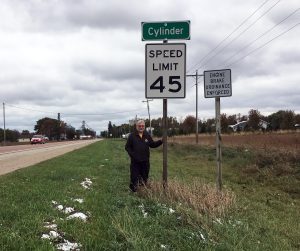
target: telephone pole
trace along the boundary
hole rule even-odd
[[[143,103],[147,102],[148,115],[149,119],[149,122],[150,126],[149,124],[150,128],[150,136],[152,136],[152,132],[151,121],[150,115],[149,102],[154,100],[152,99],[148,99],[141,102],[143,102]]]
[[[3,144],[5,147],[6,143],[6,130],[5,125],[6,127],[5,122],[5,102],[3,102],[3,121],[4,125],[3,123],[4,128],[3,135]]]
[[[198,70],[196,70],[196,74],[192,75],[185,75],[188,77],[195,77],[196,81],[195,86],[196,84],[196,144],[198,144],[198,130],[199,132],[198,125],[198,77],[203,76],[204,76],[203,74],[201,75],[198,74]]]
[[[58,126],[57,130],[58,128],[57,135],[57,140],[60,141],[60,122],[61,124],[60,119],[60,113],[58,113],[57,118],[58,122]]]

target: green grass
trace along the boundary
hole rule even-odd
[[[125,142],[120,140],[111,140],[96,143],[84,148],[25,169],[20,170],[0,177],[0,250],[55,250],[55,246],[48,241],[41,239],[42,233],[50,232],[43,227],[45,221],[56,221],[59,231],[64,233],[66,239],[73,240],[82,244],[81,250],[300,250],[300,171],[299,162],[276,159],[276,163],[270,161],[270,156],[240,149],[223,148],[223,178],[224,188],[233,191],[236,196],[236,205],[227,211],[225,215],[217,217],[196,212],[175,201],[169,204],[157,199],[148,199],[140,195],[130,193],[128,188],[129,178],[129,159],[124,149]],[[184,145],[170,144],[168,150],[169,181],[175,179],[188,184],[195,180],[215,184],[215,152],[213,148]],[[65,206],[72,206],[78,211],[88,214],[90,219],[85,223],[79,220],[66,220],[67,215],[60,212],[51,204],[52,199]],[[150,175],[153,180],[161,180],[162,172],[162,149],[153,149],[151,153],[151,170]],[[89,178],[94,182],[90,190],[83,189],[80,184],[85,178]],[[72,200],[72,198],[83,198],[85,203],[80,204]],[[290,166],[287,172],[279,174],[278,170],[283,170],[286,165]],[[168,208],[174,208],[176,213],[170,213]],[[144,217],[142,207],[148,215]]]

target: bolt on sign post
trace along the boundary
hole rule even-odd
[[[215,98],[215,113],[216,119],[215,117],[216,123],[216,150],[217,170],[217,174],[216,185],[218,190],[221,191],[222,189],[222,165],[221,142],[221,133],[220,110],[220,97],[227,97],[232,96],[231,73],[231,69],[223,69],[225,70],[220,70],[204,71],[204,94],[205,98]]]
[[[163,185],[165,189],[167,186],[167,133],[168,129],[167,120],[167,99],[172,98],[185,98],[186,92],[186,44],[182,43],[168,43],[168,40],[179,39],[190,39],[189,21],[180,21],[178,22],[162,22],[142,23],[142,40],[163,40],[163,43],[146,44],[145,49],[145,97],[148,99],[163,99],[163,181]]]

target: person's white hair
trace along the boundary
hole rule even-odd
[[[141,119],[142,120],[138,120],[136,124],[137,125],[141,124],[145,124],[145,121]]]

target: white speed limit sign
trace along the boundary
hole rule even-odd
[[[145,94],[146,98],[185,98],[186,74],[186,44],[182,43],[166,43],[162,44],[146,44],[146,50],[145,48],[146,58],[146,78],[145,76],[146,83]]]

